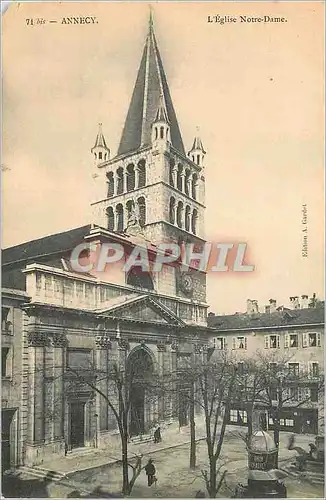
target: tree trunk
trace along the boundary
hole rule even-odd
[[[216,479],[217,479],[216,465],[216,461],[215,457],[210,457],[210,474],[209,481],[210,485],[208,493],[209,493],[210,498],[215,498],[217,493],[216,488],[217,483]]]
[[[279,426],[279,422],[278,418],[274,419],[273,418],[274,429],[274,433],[273,431],[274,437],[274,443],[278,451],[279,449],[279,432],[280,434]],[[278,467],[278,452],[277,450],[276,467],[277,469]]]
[[[195,385],[191,384],[190,391],[190,405],[189,409],[190,431],[190,437],[191,441],[190,446],[190,468],[195,470],[196,466],[196,442],[195,419],[195,413],[194,390],[194,386]]]
[[[247,408],[247,440],[249,440],[253,433],[253,411],[251,406]]]
[[[121,433],[122,453],[122,458],[123,478],[123,482],[122,491],[124,495],[128,495],[130,493],[129,488],[128,464],[128,439],[127,435],[124,431],[122,435]]]

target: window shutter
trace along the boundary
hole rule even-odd
[[[312,362],[308,362],[308,373],[310,379],[313,375],[313,366]]]
[[[320,347],[321,345],[321,334],[319,331],[316,335],[317,341],[317,347]]]
[[[289,341],[290,339],[289,334],[285,334],[284,341],[284,348],[288,348],[289,346]]]
[[[303,347],[307,347],[308,345],[308,335],[307,333],[303,333],[302,338],[302,345]]]
[[[264,337],[264,345],[265,349],[268,349],[269,347],[269,337],[270,336],[266,335]]]
[[[236,337],[232,337],[232,349],[236,349]]]
[[[244,337],[244,347],[246,351],[247,349],[247,337]]]
[[[227,338],[224,338],[224,349],[227,349]]]
[[[280,348],[280,335],[277,335],[277,348]]]

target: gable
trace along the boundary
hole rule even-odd
[[[140,297],[133,298],[124,303],[116,306],[110,307],[101,313],[102,316],[113,317],[135,321],[150,323],[177,325],[182,326],[184,323],[171,311],[157,300],[152,298],[149,296],[142,296]]]

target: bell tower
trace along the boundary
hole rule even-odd
[[[138,72],[116,156],[97,165],[97,170],[105,173],[102,177],[103,185],[107,186],[105,197],[103,192],[92,205],[94,223],[111,231],[130,234],[130,229],[139,228],[144,238],[153,244],[166,243],[194,243],[198,252],[204,243],[205,186],[204,167],[205,150],[197,132],[190,151],[186,153],[154,31],[152,15],[150,15],[148,31]],[[94,155],[110,153],[99,130],[98,139],[92,151]],[[201,276],[197,286],[202,290],[201,297],[205,298],[205,277]]]

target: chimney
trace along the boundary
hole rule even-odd
[[[301,295],[301,309],[305,309],[308,308],[308,295]]]
[[[269,305],[265,305],[265,313],[270,314],[271,310],[271,306]]]
[[[255,314],[259,313],[258,302],[257,300],[252,300],[252,305],[253,313]]]
[[[299,297],[297,296],[292,296],[294,297],[290,297],[290,301],[292,309],[300,309]]]
[[[276,311],[276,307],[277,303],[275,299],[269,299],[270,307],[270,313],[272,313]]]
[[[247,299],[247,314],[251,314],[253,312],[252,309],[252,301],[251,299]]]

